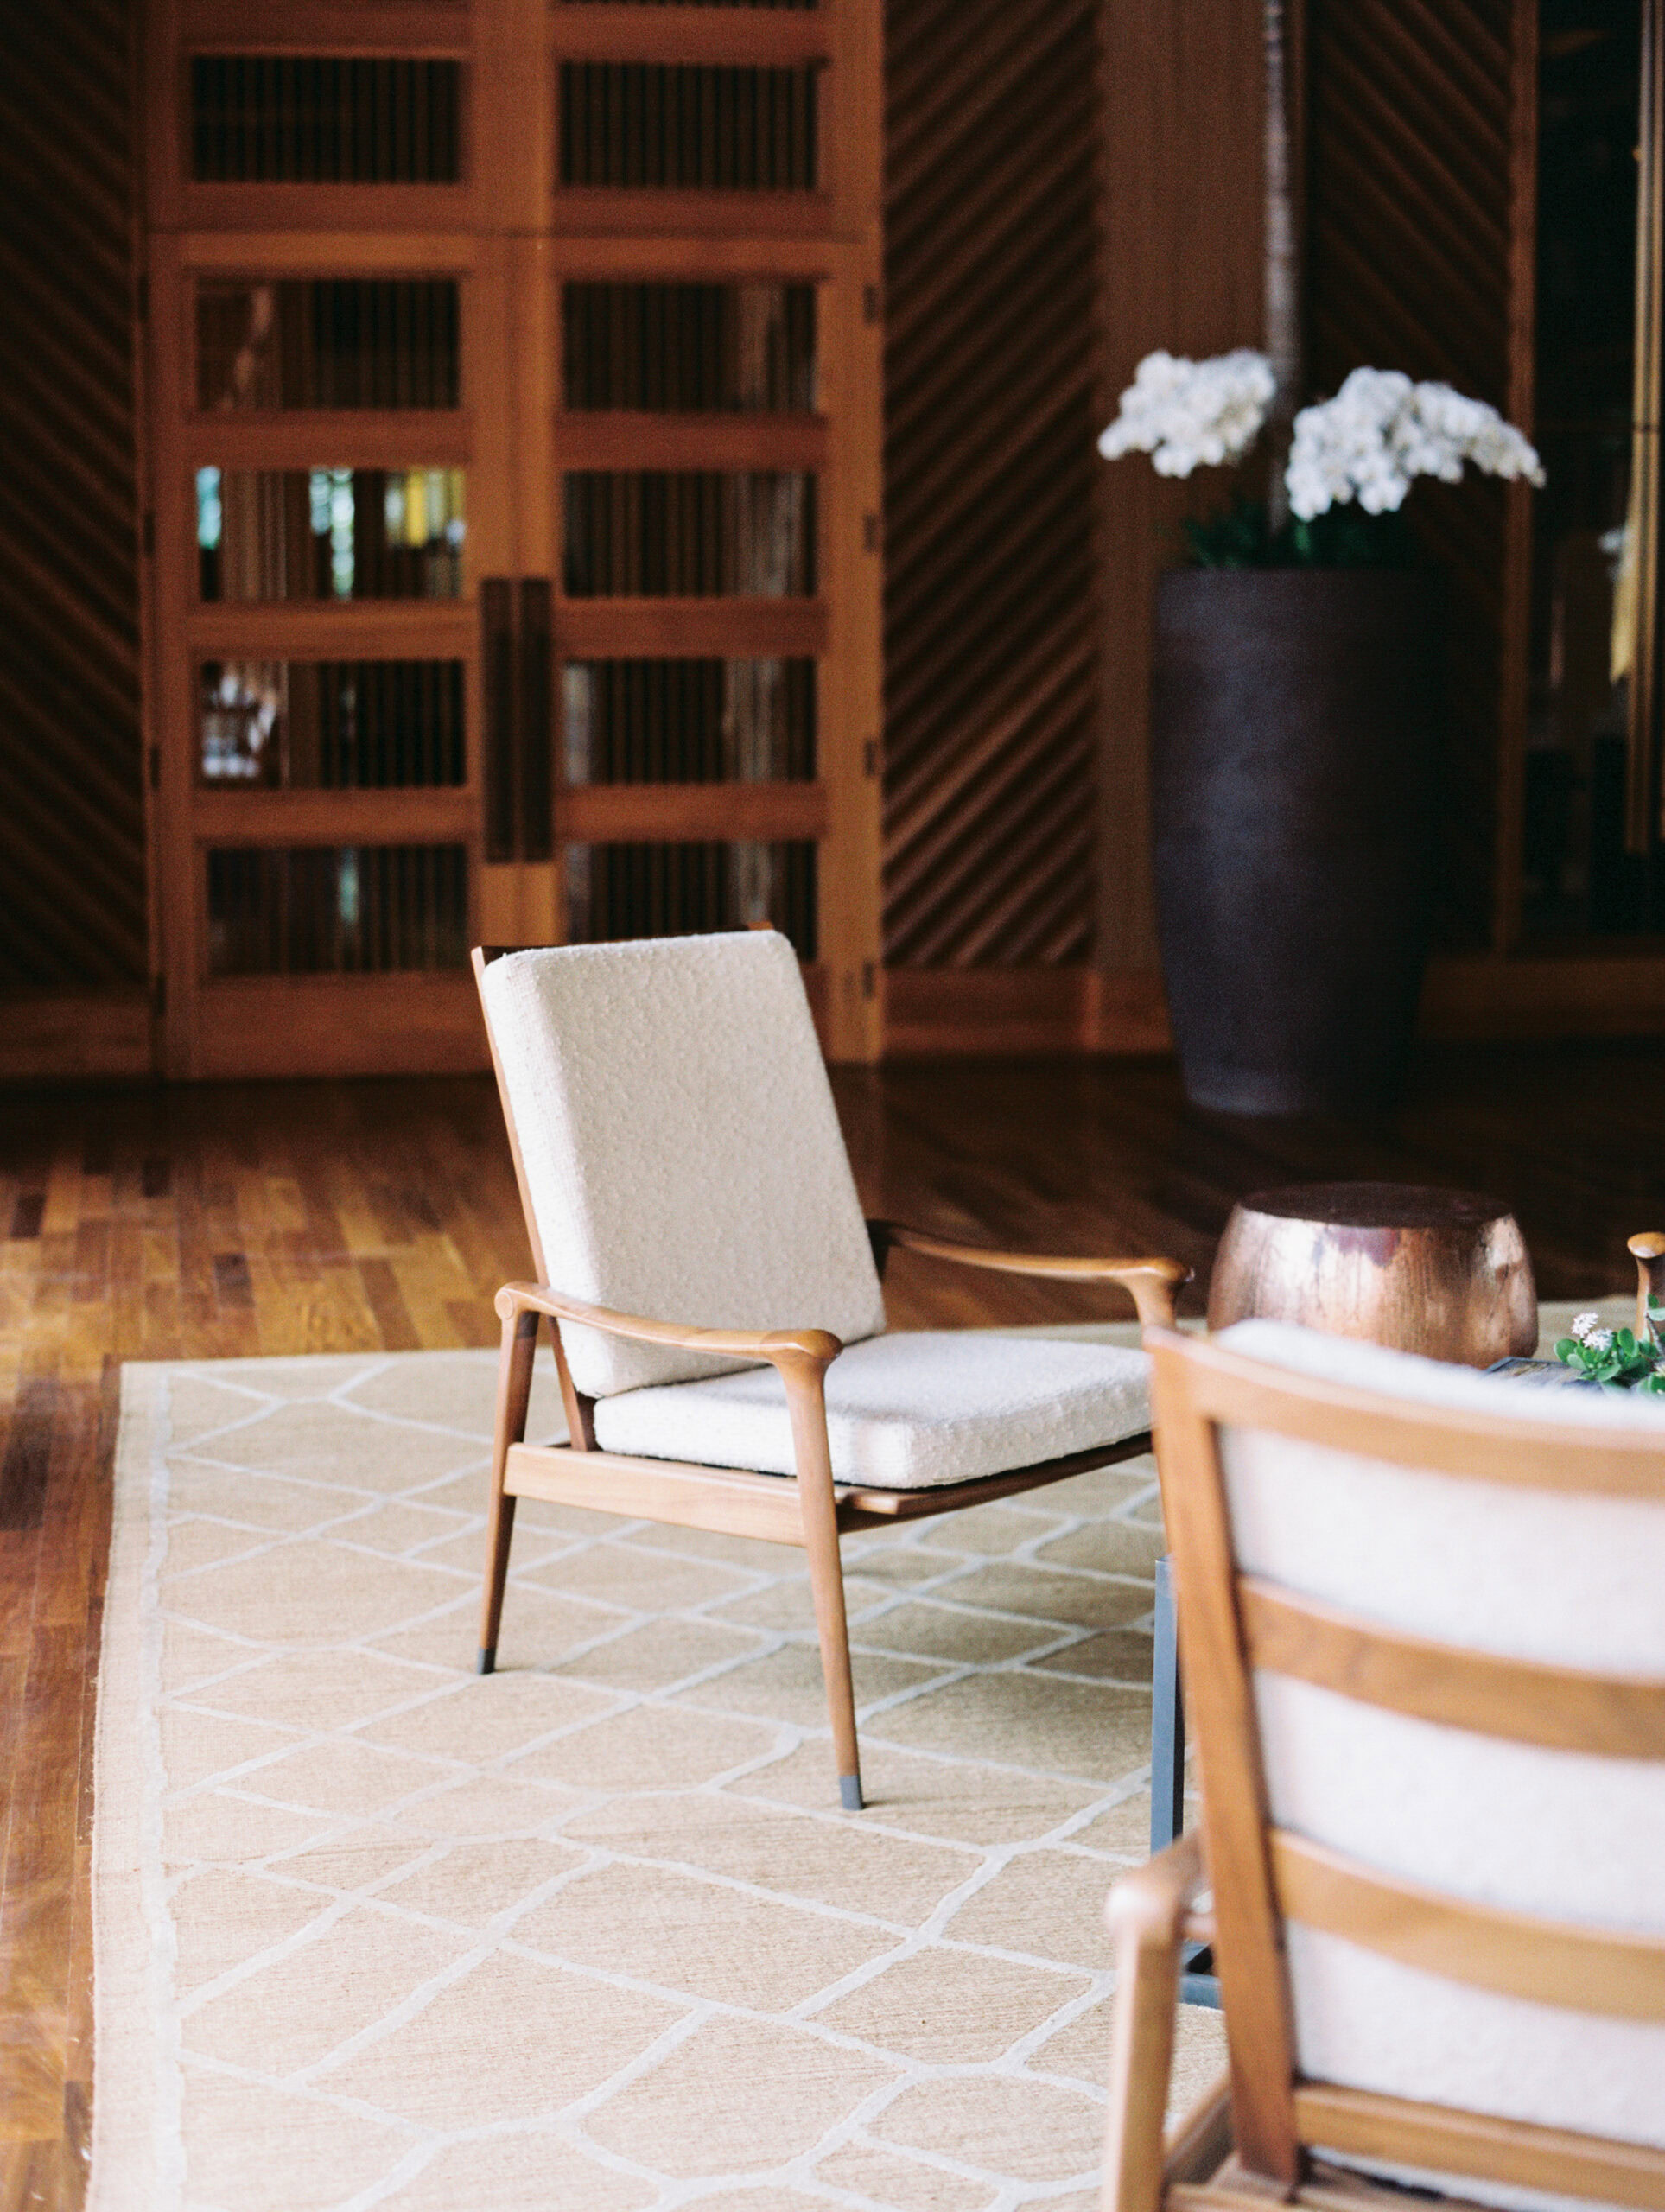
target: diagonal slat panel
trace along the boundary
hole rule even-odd
[[[1079,0],[1016,11],[995,0],[893,0],[887,11],[885,954],[893,966],[1064,965],[1087,957],[1091,930],[1100,619],[1093,550],[1095,498],[1096,10]]]
[[[10,9],[6,68],[0,80],[0,188],[7,210],[4,270],[9,312],[0,333],[0,448],[8,457],[0,497],[0,988],[141,983],[147,969],[144,833],[141,781],[134,391],[131,337],[133,188],[130,0],[78,0],[75,6]]]
[[[1520,10],[1508,0],[1308,0],[1308,371],[1315,392],[1331,393],[1353,367],[1366,364],[1446,381],[1509,412],[1517,380],[1520,312],[1509,209]],[[1499,486],[1481,479],[1454,486],[1420,485],[1408,512],[1425,548],[1447,575],[1448,728],[1445,779],[1439,808],[1443,848],[1442,935],[1455,946],[1481,945],[1490,936],[1497,842],[1497,750],[1510,654],[1522,653],[1509,587],[1507,504]]]

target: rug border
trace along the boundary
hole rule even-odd
[[[145,1692],[157,1658],[153,1538],[160,1526],[158,1486],[165,1490],[166,1382],[176,1363],[124,1363],[112,1470],[111,1527],[99,1662],[95,1745],[91,1869],[94,2023],[92,2143],[85,2212],[171,2212],[180,2202],[177,2068],[173,2070],[174,2158],[161,2157],[166,2067],[160,2043],[157,1975],[167,1965],[153,1936],[146,1890],[159,1876],[159,1745],[156,1700]]]

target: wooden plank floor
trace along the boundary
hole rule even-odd
[[[493,1094],[484,1081],[200,1087],[0,1096],[0,2212],[61,2212],[82,2202],[92,2082],[87,1880],[92,1713],[107,1531],[116,1369],[124,1360],[493,1344],[494,1288],[530,1266]],[[1198,1310],[1213,1245],[1234,1198],[1271,1183],[1355,1176],[1471,1185],[1494,1192],[1520,1214],[1545,1296],[1590,1296],[1627,1283],[1626,1234],[1665,1222],[1657,1139],[1665,1046],[1452,1052],[1430,1062],[1402,1109],[1360,1122],[1236,1122],[1185,1109],[1172,1068],[1160,1062],[926,1065],[838,1073],[838,1097],[867,1210],[1000,1244],[1080,1252],[1170,1252],[1199,1270],[1189,1302]],[[899,1255],[887,1289],[898,1325],[1082,1318],[1119,1311],[1113,1298],[947,1270]]]

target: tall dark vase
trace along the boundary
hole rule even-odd
[[[1426,571],[1280,569],[1230,572],[1194,569],[1166,572],[1159,582],[1153,692],[1153,802],[1159,931],[1172,1021],[1187,1096],[1201,1106],[1251,1115],[1320,1110],[1391,1096],[1404,1077],[1427,951],[1431,906],[1432,802],[1443,704],[1440,580]]]

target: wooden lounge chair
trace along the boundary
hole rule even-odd
[[[1058,1480],[1148,1449],[1147,1365],[1141,1354],[1109,1346],[965,1332],[887,1334],[879,1272],[896,1246],[963,1265],[1123,1286],[1145,1321],[1167,1321],[1186,1269],[1167,1260],[1047,1259],[979,1250],[861,1216],[794,953],[778,934],[752,932],[473,956],[538,1281],[505,1286],[496,1300],[504,1330],[479,1667],[494,1669],[516,1500],[527,1496],[805,1547],[842,1802],[861,1802],[839,1534],[943,1512]],[[524,1441],[533,1351],[548,1319],[569,1434],[560,1446]]]
[[[1157,1451],[1175,1574],[1188,1719],[1200,1769],[1204,1822],[1111,1891],[1117,1966],[1105,2212],[1245,2212],[1273,2197],[1334,2207],[1407,2204],[1406,2186],[1492,2205],[1564,2200],[1665,2208],[1665,1414],[1652,1402],[1541,1389],[1255,1321],[1208,1343],[1153,1331]],[[1181,1948],[1213,1942],[1230,2051],[1230,2073],[1163,2145]]]

